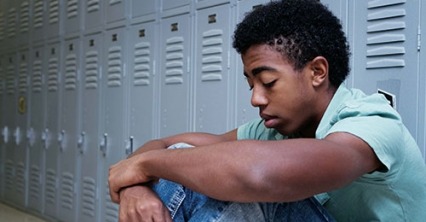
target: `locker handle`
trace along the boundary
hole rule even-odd
[[[47,127],[43,132],[41,136],[41,138],[44,142],[44,147],[47,151],[48,147],[49,131],[49,130]]]
[[[18,145],[20,144],[21,140],[21,132],[20,127],[17,127],[15,130],[14,134],[15,140],[15,144]]]
[[[65,134],[65,130],[61,130],[61,131],[58,136],[58,140],[57,138],[59,145],[59,147],[61,151],[64,151],[64,146]]]
[[[6,144],[8,143],[9,135],[9,130],[8,126],[5,126],[2,131],[3,139],[4,143]]]
[[[103,138],[100,144],[100,151],[102,152],[103,156],[106,156],[107,146],[107,142],[108,134],[106,133],[104,133]]]
[[[80,153],[83,154],[84,152],[84,148],[85,134],[87,134],[83,131],[80,135],[77,143]]]
[[[35,133],[33,128],[31,127],[32,128],[28,129],[27,134],[27,139],[29,143],[30,147],[34,146],[35,140]]]
[[[129,142],[127,147],[126,150],[126,155],[129,155],[133,153],[133,145],[134,137],[132,136],[129,137]]]

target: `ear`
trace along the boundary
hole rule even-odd
[[[310,62],[309,66],[311,70],[312,76],[312,83],[314,87],[317,87],[323,84],[328,81],[328,69],[329,71],[328,63],[327,59],[322,56],[317,56]]]

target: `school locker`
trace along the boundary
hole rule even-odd
[[[1,1],[0,4],[0,42],[1,46],[4,46],[4,42],[6,38],[6,17],[5,12],[6,10],[5,3]]]
[[[29,157],[28,168],[29,166],[28,185],[28,201],[27,206],[28,210],[36,214],[42,214],[44,211],[44,186],[45,170],[44,147],[41,138],[42,133],[45,127],[45,117],[44,113],[46,109],[45,104],[44,68],[43,64],[44,56],[44,45],[37,45],[33,47],[30,59],[31,68],[29,88],[30,88],[28,108],[29,116],[29,121],[27,135],[28,141]]]
[[[165,11],[177,8],[181,8],[180,7],[189,5],[191,2],[191,0],[163,0],[162,3],[162,10]]]
[[[46,1],[44,0],[33,0],[30,6],[32,8],[31,13],[31,27],[30,33],[31,31],[31,41],[36,42],[43,40],[45,35],[46,19],[45,20],[46,8]]]
[[[30,19],[30,4],[29,0],[20,0],[19,3],[19,16],[18,14],[19,19],[18,28],[17,39],[16,41],[20,43],[28,44],[30,39],[29,37],[31,20]]]
[[[16,43],[17,34],[18,28],[18,20],[17,22],[18,16],[18,9],[17,2],[8,2],[6,5],[7,9],[6,13],[6,19],[5,17],[6,22],[5,26],[6,30],[5,33],[6,37],[5,40],[6,47],[10,48],[14,48],[17,46]]]
[[[100,153],[99,147],[100,137],[100,124],[104,121],[99,118],[100,110],[100,96],[102,83],[100,79],[101,75],[101,63],[103,56],[102,52],[103,48],[102,35],[100,32],[92,35],[84,36],[83,42],[82,55],[83,59],[82,64],[81,93],[81,130],[78,141],[78,148],[81,161],[80,187],[79,192],[80,200],[78,221],[99,221],[100,216],[99,191],[101,184],[98,179],[98,175],[101,169],[99,165],[98,157]]]
[[[419,122],[418,126],[419,128],[417,141],[423,154],[424,159],[426,160],[426,63],[421,61],[426,61],[426,52],[425,48],[426,44],[425,37],[421,38],[422,34],[421,30],[426,30],[426,14],[423,9],[420,15],[420,26],[419,24],[420,29],[417,35],[418,37],[418,50],[420,54],[419,59],[419,74],[418,72],[420,88],[419,93],[419,98],[418,102],[419,106]],[[425,9],[426,5],[424,1],[420,1],[420,8]]]
[[[58,213],[65,221],[76,221],[78,200],[77,191],[80,187],[78,185],[80,159],[77,154],[77,142],[78,138],[77,134],[79,130],[79,112],[80,108],[79,104],[79,100],[80,48],[80,39],[77,38],[65,40],[62,48],[64,54],[61,67],[63,79],[60,84],[62,91],[60,99],[61,105],[60,131],[58,136],[59,150],[59,173],[60,177],[59,184],[59,198]]]
[[[156,69],[155,65],[158,54],[155,44],[158,36],[157,27],[154,22],[146,22],[144,23],[136,24],[131,27],[129,33],[129,56],[128,60],[129,66],[129,89],[128,93],[129,101],[129,112],[128,117],[130,135],[127,139],[127,154],[131,153],[141,145],[154,138],[153,130],[154,131],[156,99],[154,94],[155,86],[158,81],[155,71]]]
[[[103,126],[100,145],[100,158],[102,170],[99,174],[100,178],[99,186],[101,202],[101,221],[117,221],[118,215],[118,205],[112,202],[109,195],[108,176],[108,170],[111,165],[126,157],[126,153],[125,149],[126,143],[125,135],[128,135],[128,130],[125,126],[125,117],[124,115],[126,107],[124,94],[126,87],[125,75],[126,71],[125,58],[127,52],[125,47],[127,42],[125,28],[123,27],[118,28],[106,31],[104,41],[104,50],[103,68],[104,72],[102,78],[101,112],[99,121],[103,121]]]
[[[105,10],[107,27],[111,28],[116,27],[119,23],[119,25],[123,25],[127,17],[128,13],[127,6],[128,8],[129,1],[121,0],[106,0],[104,1],[105,5]]]
[[[4,197],[5,201],[15,206],[19,206],[19,199],[22,197],[18,193],[19,190],[16,189],[16,185],[17,167],[15,160],[16,153],[15,150],[17,149],[14,136],[16,127],[17,104],[16,103],[16,80],[15,75],[17,63],[16,55],[16,51],[5,53],[4,61],[5,65],[4,73],[5,79],[5,93],[4,99],[5,109],[5,119],[4,123],[5,125],[3,129],[5,156],[4,157],[4,185],[5,193]]]
[[[45,30],[46,34],[46,38],[49,39],[57,38],[60,34],[61,22],[60,20],[63,8],[62,5],[63,0],[48,0],[46,3],[46,25]]]
[[[194,114],[196,131],[201,131],[215,133],[223,133],[231,128],[228,124],[231,120],[231,107],[229,100],[231,91],[230,90],[229,69],[231,64],[229,60],[230,56],[230,42],[231,38],[230,33],[230,5],[223,5],[204,9],[197,11],[196,40],[195,45],[197,46],[196,50],[195,61],[196,67],[193,73],[196,79],[195,88],[195,112]]]
[[[4,172],[5,152],[5,137],[4,139],[5,134],[4,130],[5,128],[5,124],[4,122],[6,118],[5,115],[6,112],[4,99],[5,91],[5,84],[4,65],[3,56],[0,52],[0,128],[1,132],[0,139],[0,200],[3,200],[4,196],[4,187],[5,177]]]
[[[93,33],[93,31],[102,31],[104,27],[104,21],[105,23],[104,14],[104,7],[103,2],[105,2],[106,1],[98,0],[86,0],[84,4],[83,11],[84,9],[84,21],[83,21],[85,33]]]
[[[82,11],[82,6],[84,2],[85,1],[73,0],[64,0],[65,2],[63,3],[65,8],[65,10],[63,14],[63,24],[65,36],[71,33],[77,33],[77,35],[80,30],[81,32]]]
[[[140,18],[144,18],[148,17],[151,18],[155,18],[157,6],[159,1],[157,0],[146,0],[142,1],[138,0],[132,0],[131,3],[131,19],[133,20],[137,20]]]
[[[60,94],[61,68],[60,58],[61,50],[59,42],[55,41],[56,42],[48,42],[45,48],[45,58],[44,60],[46,68],[46,79],[45,77],[46,85],[46,125],[44,130],[42,133],[42,138],[45,150],[45,182],[44,186],[45,216],[49,218],[56,218],[61,215],[57,215],[58,209],[58,191],[60,175],[59,162],[59,157],[60,137],[61,135],[59,126],[60,122]]]
[[[191,35],[190,14],[181,14],[183,15],[174,16],[162,19],[161,24],[161,41],[159,41],[161,52],[159,64],[160,74],[160,86],[159,91],[160,115],[158,118],[159,136],[163,137],[187,131],[191,129],[190,125],[191,109],[192,102],[191,97],[191,82],[193,77],[193,73],[190,66],[192,57],[190,55],[192,48]]]
[[[419,27],[419,0],[410,1],[398,0],[396,1],[353,1],[350,6],[351,10],[349,11],[351,20],[349,30],[354,30],[350,33],[353,35],[351,44],[352,52],[357,58],[353,60],[352,73],[352,83],[353,87],[361,89],[369,94],[377,92],[380,90],[394,97],[395,100],[392,105],[401,115],[404,123],[412,134],[415,139],[419,139],[418,128],[419,104],[421,96],[419,92],[419,72],[418,68],[421,61],[419,61],[418,39]]]
[[[236,115],[234,123],[236,125],[233,127],[237,127],[251,120],[259,117],[259,111],[251,105],[251,91],[248,89],[250,88],[244,75],[243,76],[244,70],[241,58],[241,55],[236,52],[235,49],[231,48],[231,59],[235,59],[237,61],[230,64],[236,64],[231,66],[230,72],[231,78],[236,79],[234,84],[235,88],[235,96],[233,96],[236,111]],[[247,12],[252,11],[255,7],[264,4],[270,1],[268,0],[242,0],[237,2],[237,17],[234,21],[233,27],[231,36],[233,34],[236,26],[244,17]]]

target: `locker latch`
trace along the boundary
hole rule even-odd
[[[133,145],[134,137],[132,136],[130,136],[129,139],[126,149],[126,155],[129,155],[133,153]]]
[[[3,139],[4,143],[7,144],[9,139],[9,130],[8,126],[5,126],[2,131]]]
[[[64,151],[64,147],[65,135],[65,130],[61,130],[61,131],[58,136],[57,140],[59,144],[59,147],[62,152]]]
[[[14,134],[15,140],[15,144],[18,145],[20,144],[21,140],[21,132],[20,127],[16,127]]]
[[[106,133],[104,133],[102,140],[100,144],[100,151],[102,152],[103,156],[106,156],[107,148],[107,142],[108,134]]]
[[[31,128],[27,130],[27,139],[29,143],[30,147],[33,147],[35,143],[35,133],[33,128],[31,126]]]
[[[49,143],[48,145],[49,135],[49,130],[47,127],[42,133],[41,138],[44,143],[44,148],[47,149],[48,149]]]

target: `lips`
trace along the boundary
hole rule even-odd
[[[272,128],[277,124],[278,120],[276,117],[261,113],[260,116],[264,121],[264,123],[265,127],[270,128]]]

